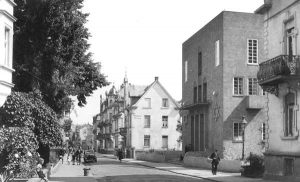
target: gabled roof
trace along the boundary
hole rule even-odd
[[[145,90],[143,94],[143,95],[141,95],[139,99],[133,104],[131,105],[136,105],[138,102],[139,104],[139,102],[143,96],[147,94],[145,93],[148,93],[150,89],[151,90],[154,86],[155,85],[159,85],[161,88],[171,100],[178,109],[179,107],[178,102],[176,102],[173,98],[162,85],[158,80],[158,78],[155,78],[155,81],[148,86]]]

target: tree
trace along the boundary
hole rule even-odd
[[[10,128],[15,128],[15,127],[24,129],[24,131],[29,131],[26,133],[20,131],[17,135],[13,134],[11,140],[14,141],[23,141],[19,139],[23,137],[25,141],[16,145],[12,144],[12,149],[9,149],[9,156],[13,150],[17,150],[17,148],[29,148],[38,149],[40,156],[44,158],[46,163],[48,160],[48,153],[44,153],[45,149],[54,146],[60,146],[62,143],[62,137],[60,131],[60,126],[58,122],[58,119],[54,111],[41,100],[41,96],[37,93],[28,93],[12,92],[11,96],[8,96],[6,101],[0,109],[1,120],[0,121],[0,127],[5,129]],[[26,138],[33,140],[31,136],[27,138],[27,133],[29,133],[33,133],[36,144],[33,142],[29,142]]]
[[[78,106],[84,106],[86,103],[86,97],[91,95],[97,88],[108,85],[106,78],[100,71],[100,64],[92,61],[92,55],[88,50],[90,46],[87,41],[90,36],[88,29],[84,27],[88,14],[81,12],[83,0],[14,0],[17,4],[14,14],[18,20],[15,22],[14,45],[14,63],[15,73],[13,76],[16,91],[27,92],[38,90],[42,93],[42,100],[46,102],[56,113],[61,114],[65,110],[70,110],[72,100],[68,96],[77,96]]]
[[[71,131],[72,121],[69,117],[68,119],[64,120],[63,129],[65,133],[67,133]]]

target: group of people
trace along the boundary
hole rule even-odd
[[[82,151],[81,147],[76,148],[78,149],[70,148],[68,149],[67,154],[67,162],[69,166],[72,162],[73,165],[77,164],[75,165],[80,165],[81,161],[82,153],[83,155],[83,149]]]

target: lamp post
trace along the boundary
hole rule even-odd
[[[245,116],[242,116],[242,120],[241,125],[242,123],[241,127],[242,131],[242,160],[244,160],[244,152],[245,154],[244,150],[245,136],[245,129],[248,122],[246,121]]]

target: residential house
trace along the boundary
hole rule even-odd
[[[299,118],[300,88],[300,43],[299,31],[300,27],[300,0],[265,0],[263,5],[255,12],[264,16],[264,28],[263,32],[264,38],[264,43],[263,48],[266,56],[262,63],[259,64],[259,70],[257,74],[259,83],[267,93],[267,106],[268,108],[266,124],[267,131],[267,149],[265,153],[265,178],[281,179],[287,181],[300,181],[300,149],[299,128],[300,122]]]
[[[185,151],[189,151],[184,160],[185,164],[195,166],[201,165],[198,156],[202,156],[205,160],[209,154],[217,149],[223,159],[221,164],[225,167],[229,167],[230,162],[233,162],[231,170],[238,171],[240,168],[240,159],[245,159],[251,153],[262,155],[264,150],[265,132],[265,123],[266,115],[265,108],[266,98],[263,94],[262,89],[258,86],[256,74],[258,70],[258,65],[264,58],[263,51],[263,20],[260,14],[223,11],[207,24],[182,44],[182,100],[181,115],[183,119],[183,147]],[[243,118],[248,122],[245,128],[245,133],[243,126]]]
[[[125,76],[124,82],[118,91],[114,87],[106,94],[106,98],[103,102],[101,99],[101,112],[95,116],[100,116],[99,120],[95,121],[96,124],[100,129],[97,135],[102,152],[111,152],[113,149],[120,148],[126,149],[127,157],[134,157],[134,150],[145,150],[154,149],[158,150],[175,149],[181,149],[177,141],[179,137],[180,133],[176,131],[177,121],[179,118],[179,114],[178,105],[161,84],[156,77],[154,82],[148,86],[133,85],[129,83]]]
[[[16,19],[13,15],[13,10],[16,5],[13,0],[0,0],[0,55],[0,107],[5,103],[6,97],[10,94],[11,90],[11,89],[14,85],[12,83],[12,74],[15,70],[12,68],[13,62],[12,63],[13,46],[13,24],[16,20]]]

